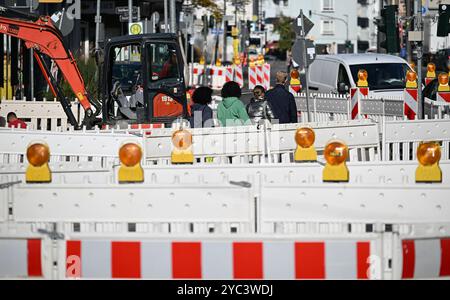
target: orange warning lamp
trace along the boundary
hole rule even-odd
[[[419,164],[418,168],[416,170],[416,182],[424,182],[428,183],[433,182],[442,182],[442,172],[439,166],[439,162],[441,158],[441,149],[440,145],[436,142],[425,142],[420,144],[417,150],[417,157]]]
[[[200,61],[199,60],[200,65],[204,65],[205,63],[205,57],[203,56],[201,56]]]
[[[290,84],[297,93],[300,92],[301,87],[300,74],[298,70],[296,69],[295,69],[291,71],[290,75],[291,79],[290,80]],[[299,87],[297,91],[296,87]]]
[[[295,136],[295,140],[297,145],[297,148],[295,152],[294,157],[295,162],[304,162],[317,161],[317,152],[314,146],[315,138],[315,133],[313,129],[307,127],[303,127],[296,130]]]
[[[44,143],[33,143],[28,146],[26,154],[29,165],[26,171],[26,183],[47,183],[51,182],[51,172],[48,164],[50,157],[50,151],[48,145]]]
[[[367,82],[368,76],[368,72],[364,69],[360,69],[358,72],[358,79],[357,86],[360,87],[368,87],[368,80]]]
[[[446,92],[450,91],[449,82],[449,77],[448,73],[440,73],[438,77],[439,86],[438,87],[438,92]]]
[[[292,70],[290,74],[291,78],[295,79],[299,79],[300,78],[300,74],[298,70],[297,69],[293,69],[295,70]]]
[[[119,159],[121,163],[119,170],[118,179],[119,177],[119,183],[136,183],[144,181],[144,177],[143,170],[141,164],[141,160],[143,155],[141,146],[135,143],[125,143],[119,150]]]
[[[417,82],[417,75],[414,71],[410,70],[408,70],[406,74],[406,78],[407,80],[406,84],[406,88],[411,89],[415,89],[418,87]]]
[[[434,63],[428,63],[427,68],[427,73],[426,77],[429,78],[436,78],[436,67]]]
[[[172,134],[172,143],[174,148],[171,156],[172,164],[193,164],[194,160],[194,157],[192,149],[193,140],[192,133],[184,129],[179,129]]]
[[[323,171],[323,182],[349,182],[349,171],[346,165],[346,163],[348,156],[348,147],[345,143],[338,141],[330,141],[326,146],[324,152],[324,156],[327,163]]]
[[[221,67],[222,66],[222,62],[220,58],[219,57],[216,61],[216,65],[217,67]]]
[[[410,62],[410,66],[412,70],[415,70],[416,68],[416,64],[414,62]]]

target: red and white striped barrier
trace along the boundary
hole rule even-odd
[[[271,65],[269,64],[264,64],[262,68],[263,68],[263,80],[264,84],[263,85],[266,90],[269,90],[270,88],[270,83]]]
[[[67,256],[66,277],[99,278],[198,279],[369,279],[369,257],[371,253],[371,241],[364,241],[334,240],[314,242],[280,241],[239,242],[235,241],[196,241],[192,242],[164,241],[139,241],[133,242],[98,240],[85,240],[81,241],[67,241]]]
[[[41,239],[0,239],[0,277],[16,278],[33,277],[43,277],[41,247]]]
[[[402,279],[428,279],[442,277],[450,277],[450,238],[446,238],[444,239],[427,239],[405,240],[402,241],[403,264],[402,275]]]
[[[368,97],[369,93],[369,88],[361,87],[357,87],[359,88],[351,88],[350,95],[350,100],[351,108],[350,106],[351,115],[351,119],[354,120],[359,118],[361,109],[360,108],[360,100],[363,98]]]
[[[229,66],[225,67],[225,83],[232,81],[233,81],[234,71],[233,67],[232,66]]]
[[[410,120],[415,120],[418,112],[418,90],[416,89],[405,89],[404,92],[404,115]]]
[[[225,67],[221,67],[212,66],[209,70],[210,80],[212,89],[217,90],[223,89],[222,88],[225,83]]]
[[[235,73],[234,74],[234,81],[238,83],[242,89],[244,86],[244,76],[243,69],[242,65],[238,65],[234,66],[234,68]]]
[[[270,74],[271,70],[270,68],[270,64],[266,64],[262,66],[249,67],[249,88],[250,90],[254,89],[257,85],[259,85],[263,86],[266,90],[271,88],[270,87]]]
[[[437,101],[441,102],[445,102],[450,103],[450,92],[437,92]]]

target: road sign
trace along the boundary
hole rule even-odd
[[[129,18],[128,15],[119,15],[119,18],[120,22],[125,22],[123,23],[129,22]],[[132,20],[134,22],[138,22],[139,20],[139,19],[137,15],[133,15]]]
[[[129,10],[128,6],[118,6],[120,7],[116,7],[116,14],[123,15],[128,15],[129,11]],[[133,6],[132,10],[134,15],[138,13],[138,8],[137,6]]]
[[[299,35],[300,35],[302,28],[302,24],[301,15],[299,15],[295,20],[293,26],[293,28],[296,34]],[[305,36],[310,32],[314,25],[314,24],[310,19],[303,15],[304,23],[305,21],[304,28],[305,28],[304,33]]]
[[[311,65],[314,60],[315,60],[316,56],[315,46],[313,42],[310,40],[306,40],[298,39],[295,43],[292,48],[292,57],[294,62],[298,65],[299,65],[300,69],[304,69],[305,67],[304,61],[303,58],[304,50],[305,48],[303,43],[306,42],[306,60],[307,66]]]
[[[143,22],[137,22],[135,23],[130,23],[129,26],[129,35],[134,35],[143,34]]]

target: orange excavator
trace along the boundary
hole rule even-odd
[[[71,52],[65,45],[62,35],[49,16],[38,16],[0,6],[0,34],[5,34],[22,40],[28,49],[33,49],[34,56],[52,92],[61,104],[70,124],[76,128],[106,125],[114,125],[118,123],[135,124],[169,124],[179,117],[186,117],[188,114],[182,56],[175,34],[156,34],[125,36],[109,39],[105,44],[98,67],[102,70],[99,82],[100,99],[93,99],[87,90],[82,76]],[[69,85],[84,110],[84,119],[79,124],[71,109],[71,102],[63,93],[49,66],[52,60],[57,67],[64,79]]]

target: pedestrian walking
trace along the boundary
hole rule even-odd
[[[272,109],[275,116],[280,124],[294,123],[298,122],[297,112],[297,108],[294,96],[287,90],[286,85],[288,74],[280,71],[276,75],[276,84],[274,88],[266,93],[266,98]]]
[[[247,125],[251,123],[249,117],[247,113],[244,105],[240,99],[241,95],[241,89],[238,83],[231,81],[226,83],[223,87],[221,92],[222,100],[220,104],[218,105],[217,114],[218,119],[223,126],[234,126]]]
[[[212,101],[212,96],[213,90],[208,87],[198,87],[192,94],[191,114],[190,121],[191,128],[196,128],[213,127],[213,112],[209,105]]]
[[[249,103],[246,108],[247,114],[248,112],[249,117],[253,124],[261,124],[262,120],[267,120],[270,122],[275,118],[272,109],[265,96],[265,89],[260,84],[254,88],[253,93],[254,96]]]

